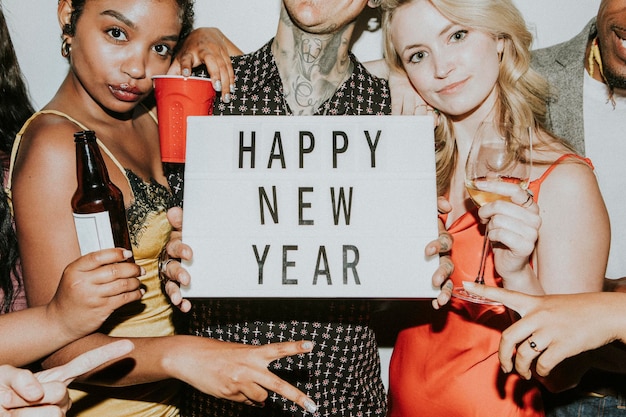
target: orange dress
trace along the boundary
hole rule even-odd
[[[404,329],[398,334],[390,364],[390,417],[531,417],[543,417],[544,413],[538,385],[532,381],[527,381],[514,374],[506,374],[501,371],[497,354],[502,331],[512,323],[508,312],[504,306],[487,306],[452,298],[449,308],[436,311],[431,309],[426,312],[427,317],[420,317],[420,325]],[[456,269],[451,277],[456,287],[462,285],[462,281],[473,281],[478,270],[483,239],[484,227],[478,220],[476,208],[460,217],[448,228],[454,239],[451,256]],[[551,165],[541,177],[529,185],[536,201],[539,194],[541,184],[559,162],[567,158],[580,158],[575,155],[564,155]],[[492,252],[487,258],[485,273],[486,285],[501,285],[501,279],[495,272]]]

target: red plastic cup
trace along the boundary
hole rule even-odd
[[[160,75],[153,78],[157,107],[161,156],[162,162],[185,163],[187,116],[193,116],[212,115],[215,92],[210,78],[194,77],[186,77],[175,75]]]

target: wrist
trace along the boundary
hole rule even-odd
[[[172,336],[160,338],[158,351],[160,355],[159,361],[159,365],[163,371],[164,375],[169,378],[172,378],[186,382],[185,374],[182,370],[181,363],[188,358],[194,357],[191,353],[187,353],[188,351],[187,347],[194,336],[174,335]]]
[[[69,319],[63,314],[62,309],[58,307],[52,300],[51,302],[41,307],[43,312],[43,318],[45,322],[44,327],[53,331],[54,334],[58,335],[60,342],[65,341],[68,343],[78,339],[86,335],[86,333],[80,331],[72,325],[73,321]]]
[[[502,273],[498,272],[502,278],[503,287],[507,289],[533,295],[542,295],[545,293],[535,273],[535,272],[529,264],[525,264],[520,270],[514,271],[506,271]]]

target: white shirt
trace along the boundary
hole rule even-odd
[[[600,188],[609,214],[611,226],[611,246],[606,275],[609,278],[618,278],[626,276],[626,90],[614,90],[615,108],[609,99],[609,90],[607,85],[594,79],[585,71],[583,98],[584,127],[586,156],[591,159],[594,166]],[[586,197],[582,194],[580,198]]]

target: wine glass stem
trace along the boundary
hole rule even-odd
[[[488,249],[488,243],[489,241],[487,236],[487,232],[485,230],[485,234],[484,236],[482,249],[481,258],[478,274],[478,275],[475,280],[475,283],[481,284],[485,284],[484,277],[484,271],[485,269],[486,259],[488,252],[487,247]]]

